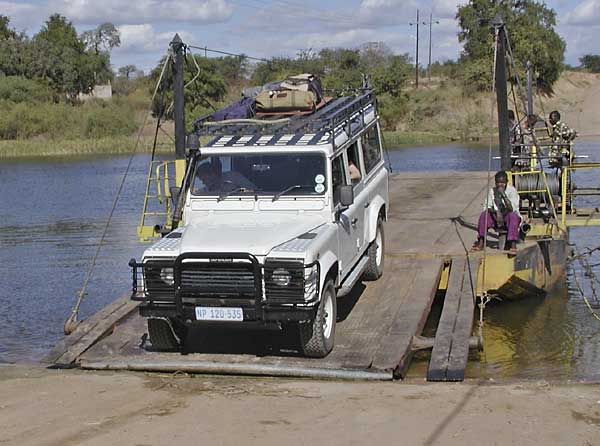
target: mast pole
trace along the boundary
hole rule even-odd
[[[495,83],[497,99],[499,139],[499,149],[501,161],[501,170],[510,170],[512,166],[508,116],[508,106],[507,79],[505,62],[506,56],[506,37],[505,24],[501,16],[497,15],[492,22],[493,27],[498,34],[497,43],[497,53],[495,69]]]
[[[533,82],[533,66],[531,61],[527,61],[527,66],[526,64],[527,72],[527,115],[533,115],[533,98],[532,94]]]
[[[174,119],[175,129],[175,154],[177,160],[185,160],[185,123],[184,100],[184,75],[183,71],[184,65],[184,45],[179,35],[176,34],[170,44],[174,55],[174,60],[172,65],[173,75]]]

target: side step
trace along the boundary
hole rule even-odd
[[[367,256],[363,256],[363,257],[360,261],[346,278],[342,285],[337,292],[337,297],[341,297],[347,294],[351,291],[354,286],[362,276],[367,266],[369,260]]]
[[[454,257],[451,264],[449,279],[442,312],[438,326],[431,356],[427,376],[427,381],[463,381],[469,352],[469,346],[474,319],[475,297],[475,289],[477,282],[477,274],[480,260],[466,257]]]

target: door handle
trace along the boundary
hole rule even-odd
[[[366,202],[364,206],[364,208],[368,208],[370,206],[370,202]]]
[[[358,217],[357,219],[356,217],[351,220],[351,224],[354,228],[355,227],[358,221]]]

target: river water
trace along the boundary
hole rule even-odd
[[[63,322],[70,313],[102,234],[129,158],[115,157],[13,161],[0,162],[0,302],[0,362],[36,362],[61,339]],[[471,361],[466,374],[471,377],[573,380],[600,380],[600,322],[592,317],[582,298],[573,287],[573,269],[569,268],[568,285],[545,298],[532,298],[513,303],[494,303],[486,309],[484,330],[485,348],[478,361]],[[101,251],[79,317],[85,318],[128,290],[130,286],[130,270],[127,264],[131,257],[139,258],[146,245],[139,242],[136,233],[144,191],[149,155],[138,155],[134,159]],[[488,149],[480,146],[446,145],[431,147],[399,148],[388,153],[394,171],[459,170],[482,171],[488,168]],[[582,247],[598,247],[598,229],[571,229],[571,241]],[[600,150],[592,141],[578,143],[578,153],[589,154],[593,160],[600,161]],[[590,172],[583,172],[576,175],[576,183],[597,186],[597,177]],[[417,361],[415,369],[422,377],[421,367]]]

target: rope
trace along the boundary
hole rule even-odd
[[[485,197],[486,210],[488,205],[489,192],[491,184],[492,156],[492,150],[494,134],[493,128],[494,126],[494,107],[495,103],[494,99],[496,75],[496,68],[498,53],[498,47],[499,29],[496,27],[494,39],[495,43],[494,47],[493,70],[492,77],[490,117],[490,137],[488,151],[488,159],[487,182]],[[490,299],[487,295],[486,291],[484,290],[479,306],[479,338],[483,341],[483,320],[484,310],[486,305]],[[482,269],[482,283],[485,284],[486,276],[487,244],[488,234],[486,229],[484,236],[484,243]],[[485,212],[485,227],[487,230],[488,224],[489,212]]]
[[[596,301],[600,303],[596,291],[595,282],[600,283],[588,262],[584,259],[600,248],[598,247],[592,250],[588,249],[588,252],[583,254],[579,254],[573,258],[578,260],[583,269],[586,270],[586,275],[591,278],[590,283],[592,293]],[[600,314],[597,313],[592,306],[578,278],[577,272],[573,268],[573,276],[576,288],[582,297],[587,307],[591,314],[596,320],[600,321]]]
[[[78,293],[78,297],[70,315],[66,320],[63,327],[64,335],[69,335],[76,329],[79,324],[77,320],[78,313],[82,302],[86,294],[86,290],[93,273],[100,251],[105,239],[115,210],[135,155],[140,142],[142,133],[147,123],[150,112],[148,112],[145,117],[143,124],[139,129],[135,145],[129,158],[128,163],[120,183],[101,237],[87,272],[82,288]],[[160,77],[152,97],[151,103],[153,103],[164,74],[167,63],[170,59],[168,55],[163,66]]]

